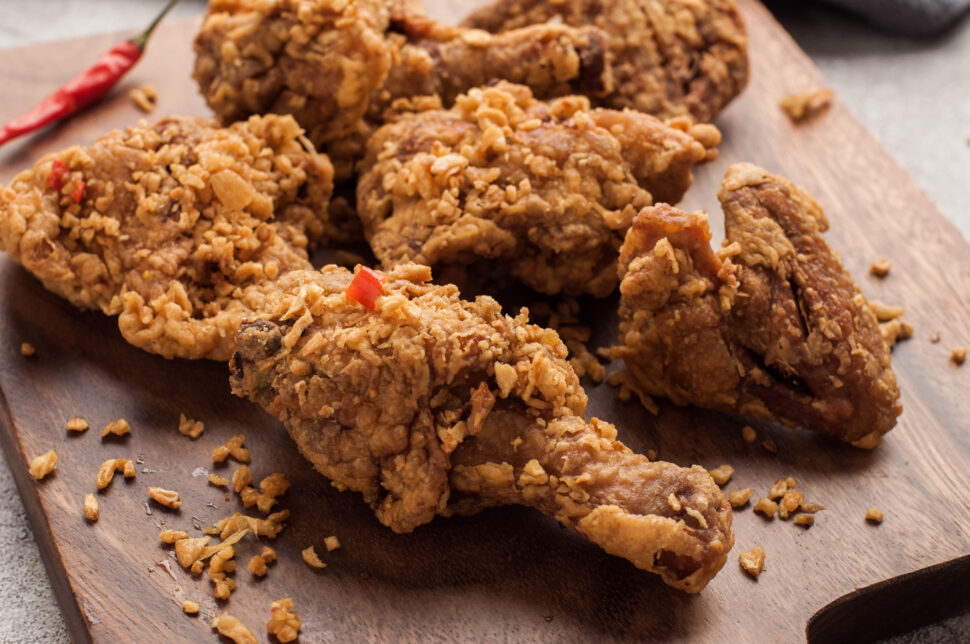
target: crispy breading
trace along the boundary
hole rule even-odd
[[[611,553],[628,558],[639,567],[661,574],[668,584],[697,593],[721,567],[733,542],[730,505],[705,470],[649,461],[617,441],[614,426],[598,420],[583,421],[587,398],[566,359],[567,349],[554,331],[529,324],[526,310],[514,318],[503,314],[497,302],[485,295],[472,302],[461,300],[456,286],[432,286],[429,268],[405,263],[390,271],[372,312],[344,295],[353,274],[337,266],[283,276],[281,299],[259,319],[245,323],[237,335],[237,351],[230,365],[232,390],[279,416],[304,455],[339,488],[361,492],[381,522],[400,534],[409,532],[440,514],[473,513],[491,505],[520,504],[537,508],[580,532]],[[513,369],[503,391],[497,363]],[[668,507],[667,496],[678,498],[679,510]]]
[[[474,89],[458,98],[453,109],[418,112],[383,127],[369,140],[357,193],[358,211],[372,249],[385,268],[408,261],[434,266],[447,281],[469,284],[469,276],[492,276],[496,280],[515,278],[544,293],[609,295],[617,286],[616,259],[626,231],[637,211],[657,201],[677,203],[691,183],[693,167],[713,157],[721,134],[711,125],[691,126],[684,120],[667,124],[645,114],[591,108],[587,98],[572,96],[545,102],[536,100],[527,87],[503,82],[491,87]]]
[[[88,147],[75,146],[42,158],[33,168],[17,175],[9,187],[0,189],[0,246],[50,289],[80,307],[118,316],[122,336],[137,347],[169,357],[229,359],[237,323],[273,291],[272,280],[288,270],[308,268],[307,246],[325,237],[329,229],[327,210],[332,187],[332,168],[327,158],[308,149],[293,118],[268,115],[223,129],[205,119],[167,118],[152,126],[142,124],[104,135]],[[51,174],[54,163],[63,163],[67,170],[59,190]]]
[[[730,167],[718,193],[725,214],[726,246],[716,254],[711,248],[706,215],[686,213],[662,204],[639,212],[621,251],[621,347],[615,351],[648,394],[666,396],[678,404],[690,404],[798,425],[865,447],[875,447],[880,436],[892,429],[901,411],[898,386],[890,365],[889,349],[879,332],[878,322],[861,291],[820,234],[828,226],[821,209],[811,196],[784,179],[747,163]]]
[[[663,117],[690,115],[701,122],[710,122],[745,86],[749,76],[746,32],[734,0],[666,0],[662,2],[647,0],[499,0],[476,10],[463,24],[497,32],[556,19],[567,25],[599,27],[606,33],[615,88],[600,100],[603,105],[619,109],[630,108]]]
[[[307,131],[312,142],[331,156],[339,180],[349,179],[368,135],[395,112],[395,103],[426,95],[448,104],[460,92],[500,78],[526,83],[545,97],[581,91],[600,93],[612,88],[612,77],[606,61],[605,34],[594,28],[574,28],[559,24],[537,25],[501,35],[443,25],[429,19],[418,2],[390,0],[275,0],[212,0],[195,44],[197,58],[193,75],[211,109],[226,123],[263,113],[292,114]]]

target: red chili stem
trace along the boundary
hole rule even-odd
[[[8,141],[71,115],[106,95],[117,83],[139,60],[149,37],[162,19],[179,0],[170,0],[145,31],[117,45],[101,57],[90,67],[76,76],[66,84],[48,96],[39,104],[23,115],[15,119],[0,129],[0,146]]]

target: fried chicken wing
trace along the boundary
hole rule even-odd
[[[617,284],[616,259],[624,234],[637,211],[657,200],[677,202],[692,181],[692,167],[713,157],[721,134],[711,125],[688,126],[685,119],[667,124],[640,112],[591,109],[585,97],[571,96],[540,103],[526,87],[502,82],[493,87],[475,89],[458,98],[452,110],[430,110],[404,116],[378,130],[369,141],[357,193],[357,209],[372,249],[385,268],[409,261],[440,267],[441,277],[466,285],[468,274],[513,277],[544,293],[589,293],[605,297]]]
[[[745,29],[734,0],[557,0],[499,0],[470,14],[464,24],[496,33],[553,20],[574,26],[587,25],[599,27],[607,34],[615,89],[599,99],[601,105],[618,109],[631,108],[666,118],[688,114],[701,122],[710,122],[746,85],[749,72]]]
[[[280,417],[305,457],[338,488],[361,492],[382,523],[404,534],[440,515],[472,513],[493,505],[518,504],[534,507],[582,533],[610,553],[625,557],[639,567],[662,575],[667,584],[697,593],[723,564],[733,543],[730,506],[705,470],[649,461],[617,441],[615,427],[597,419],[584,423],[586,396],[566,359],[566,348],[554,331],[529,324],[526,310],[514,318],[503,314],[494,299],[483,296],[472,302],[461,300],[455,286],[432,286],[430,268],[407,263],[392,269],[372,312],[345,295],[353,274],[331,265],[318,272],[290,272],[278,281],[283,292],[278,302],[258,319],[244,323],[237,336],[237,350],[230,365],[232,390]]]
[[[856,283],[821,236],[828,224],[821,208],[809,194],[784,179],[747,163],[730,166],[718,194],[725,215],[726,245],[716,253],[709,246],[710,234],[705,213],[689,214],[663,204],[639,212],[620,252],[621,294],[619,356],[623,357],[636,383],[648,394],[668,397],[678,404],[692,404],[800,426],[864,447],[874,447],[895,424],[901,410],[899,391],[891,368],[889,348],[881,336],[876,319]]]
[[[168,357],[230,359],[236,329],[244,315],[252,314],[274,290],[273,281],[289,270],[310,268],[306,248],[330,233],[327,209],[332,187],[332,167],[326,157],[312,151],[291,116],[251,117],[225,130],[205,119],[167,118],[150,127],[144,124],[105,135],[86,148],[75,146],[41,159],[32,169],[20,173],[0,194],[0,239],[5,252],[41,280],[45,287],[81,307],[119,316],[121,334],[135,346]]]
[[[605,35],[595,28],[575,28],[562,25],[536,25],[494,36],[482,31],[443,26],[427,18],[419,2],[395,0],[211,0],[204,24],[195,41],[196,61],[194,76],[207,102],[224,123],[263,113],[291,113],[306,130],[312,142],[328,154],[335,165],[338,181],[350,178],[368,136],[385,118],[396,100],[431,94],[448,104],[458,93],[500,77],[528,84],[545,97],[581,90],[599,94],[612,88],[612,77],[605,60]]]

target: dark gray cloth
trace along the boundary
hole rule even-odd
[[[970,0],[823,0],[830,4],[839,6],[858,14],[875,24],[889,30],[908,35],[921,36],[934,34],[953,24],[970,9]]]

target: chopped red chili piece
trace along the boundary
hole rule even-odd
[[[63,185],[64,177],[69,171],[65,164],[59,159],[55,159],[52,163],[48,183],[49,187],[56,191],[60,191]]]
[[[357,265],[354,270],[355,275],[351,283],[346,292],[347,297],[356,301],[372,311],[376,308],[376,299],[382,293],[383,287],[383,283],[386,279],[384,275],[365,266]]]
[[[85,182],[81,181],[80,180],[73,190],[72,195],[73,201],[78,204],[82,201],[86,186]]]

